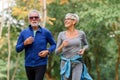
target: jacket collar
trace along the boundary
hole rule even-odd
[[[38,28],[39,27],[38,31],[41,32],[42,32],[42,28],[39,24]],[[33,31],[32,26],[31,25],[27,26],[29,27],[29,29]]]

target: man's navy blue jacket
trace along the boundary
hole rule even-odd
[[[37,31],[35,36],[34,36],[34,32],[31,26],[29,24],[29,27],[22,31],[21,32],[18,39],[16,47],[16,51],[19,52],[21,52],[24,48],[25,50],[25,66],[36,67],[34,66],[46,65],[47,63],[47,58],[48,58],[47,56],[43,58],[43,57],[38,56],[38,53],[41,51],[45,50],[49,50],[50,54],[51,53],[55,50],[56,46],[56,44],[52,35],[50,31],[45,28],[43,28],[39,26],[39,30]],[[25,46],[24,45],[24,41],[29,37],[31,36],[34,37],[34,41],[32,44]],[[47,44],[48,42],[50,45],[48,49],[47,46],[48,48]]]

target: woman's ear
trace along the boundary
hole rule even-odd
[[[77,22],[75,19],[73,22],[74,26]]]

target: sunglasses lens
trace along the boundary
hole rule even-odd
[[[31,20],[35,19],[36,20],[40,18],[37,16],[32,16],[34,17],[29,17],[30,21]]]

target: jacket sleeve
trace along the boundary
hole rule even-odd
[[[47,35],[47,41],[49,42],[50,46],[48,49],[51,54],[55,49],[56,47],[56,43],[50,31],[48,31],[46,35]]]
[[[24,47],[24,42],[22,34],[22,32],[21,32],[18,38],[16,46],[16,51],[18,52],[20,52],[24,49],[25,45]]]

